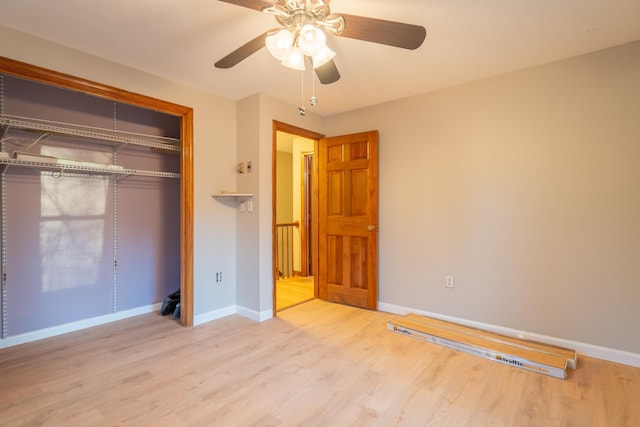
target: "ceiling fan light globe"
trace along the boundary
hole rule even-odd
[[[266,37],[265,44],[270,54],[280,61],[283,61],[292,46],[294,37],[292,33],[286,29],[282,29],[276,33]]]
[[[335,57],[335,52],[325,45],[323,49],[322,49],[312,57],[313,68],[318,68],[327,63]]]
[[[321,50],[326,44],[326,37],[323,31],[310,24],[308,24],[303,26],[299,33],[298,46],[306,56],[313,56]]]
[[[292,46],[287,53],[285,57],[282,61],[282,65],[297,70],[305,70],[304,60],[305,56],[301,49],[296,46]]]

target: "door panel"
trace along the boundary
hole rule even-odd
[[[377,309],[377,232],[378,210],[378,135],[376,131],[322,139],[319,142],[318,156],[319,168],[318,184],[319,204],[319,236],[318,273],[319,297],[325,300],[372,309]]]

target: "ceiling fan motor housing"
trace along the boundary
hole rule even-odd
[[[335,34],[340,34],[344,28],[344,20],[340,15],[330,16],[329,0],[279,0],[271,5],[263,8],[262,11],[266,13],[273,14],[280,25],[295,33],[305,25],[309,24],[326,29]]]

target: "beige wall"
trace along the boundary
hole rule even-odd
[[[374,129],[380,130],[380,302],[386,303],[640,354],[637,328],[640,323],[640,51],[640,41],[596,53],[328,118],[325,123],[327,136]],[[455,289],[445,289],[445,275],[455,275]]]
[[[237,102],[236,112],[237,118],[237,130],[236,151],[238,161],[251,161],[253,166],[251,173],[237,174],[237,192],[254,194],[251,200],[253,204],[253,212],[242,213],[237,210],[236,249],[236,304],[253,311],[244,314],[254,317],[259,317],[258,310],[260,298],[260,294],[257,287],[260,281],[259,263],[260,255],[259,235],[260,231],[260,177],[265,166],[260,163],[260,128],[258,118],[260,114],[260,95],[255,95]]]
[[[276,181],[277,185],[276,196],[277,203],[276,212],[276,223],[289,223],[294,221],[294,211],[293,206],[294,190],[293,171],[294,173],[293,154],[289,152],[277,151],[277,164]]]

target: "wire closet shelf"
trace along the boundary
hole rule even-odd
[[[117,150],[127,147],[149,148],[172,154],[181,154],[180,139],[168,137],[145,135],[141,134],[46,120],[2,114],[0,118],[0,124],[2,136],[10,129],[16,130],[82,138],[98,143],[115,145]],[[130,169],[115,165],[100,165],[51,161],[47,159],[25,159],[1,157],[0,164],[10,166],[29,167],[47,171],[60,176],[67,172],[83,172],[93,174],[111,174],[122,177],[134,175],[170,178],[181,178],[179,173]]]

